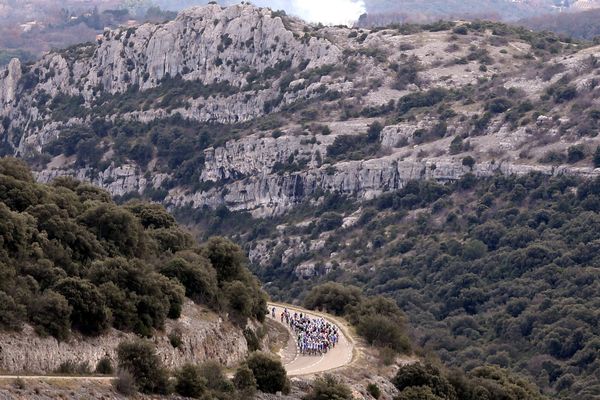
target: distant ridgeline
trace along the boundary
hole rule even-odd
[[[24,323],[32,324],[40,334],[65,339],[73,329],[87,335],[100,335],[110,327],[149,336],[162,327],[167,318],[178,319],[186,297],[217,311],[226,311],[243,318],[263,319],[267,301],[257,281],[248,270],[244,254],[239,247],[225,239],[213,238],[200,247],[194,245],[192,237],[177,226],[174,219],[161,206],[137,202],[118,207],[104,190],[67,178],[58,178],[50,185],[37,184],[25,163],[5,157],[0,162],[0,330],[19,330]]]

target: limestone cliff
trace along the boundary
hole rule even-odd
[[[397,28],[370,30],[314,26],[279,12],[244,4],[224,8],[214,4],[182,11],[174,21],[106,31],[98,43],[85,44],[48,54],[32,65],[21,66],[14,60],[0,78],[1,150],[33,161],[43,182],[65,174],[96,183],[118,196],[149,196],[173,208],[227,205],[232,210],[251,211],[255,216],[278,215],[318,193],[333,191],[365,199],[400,188],[411,179],[455,180],[469,172],[482,177],[496,173],[521,174],[532,172],[595,175],[591,155],[598,142],[598,47],[561,42],[557,39],[494,24],[442,25],[413,31]],[[350,152],[331,157],[331,148],[355,138],[359,143],[375,121],[384,125],[375,142],[358,146]],[[572,147],[583,154],[568,161],[566,151]],[[473,157],[475,165],[462,164],[465,157]]]

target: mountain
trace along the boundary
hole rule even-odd
[[[596,9],[592,9],[578,12],[564,13],[531,18],[518,21],[519,24],[538,31],[550,31],[571,37],[588,40],[593,40],[600,37],[600,25],[599,20],[600,14],[600,10]]]
[[[451,19],[490,19],[509,22],[530,18],[551,18],[555,16],[585,10],[591,10],[600,8],[600,2],[593,0],[493,0],[476,1],[472,0],[462,1],[416,0],[391,1],[383,0],[367,0],[365,3],[368,13],[360,18],[359,25],[364,27],[373,26],[384,26],[391,23],[413,22],[420,23]]]
[[[450,24],[373,31],[311,27],[302,21],[246,5],[224,8],[215,5],[183,11],[176,20],[161,25],[145,24],[135,28],[107,31],[99,43],[82,44],[44,57],[29,66],[13,61],[0,81],[4,152],[32,160],[44,182],[64,173],[94,181],[119,197],[146,194],[174,208],[191,205],[194,210],[226,204],[230,210],[250,211],[255,215],[277,215],[324,189],[365,198],[402,187],[406,181],[422,177],[443,180],[457,179],[471,170],[461,162],[468,154],[476,160],[473,170],[479,175],[557,171],[554,164],[571,173],[594,174],[588,150],[582,160],[565,159],[560,153],[577,144],[591,150],[596,122],[594,110],[595,48],[576,43],[565,43],[552,36],[494,24],[458,25]],[[375,122],[381,123],[370,136],[366,132]]]
[[[333,280],[357,286],[370,294],[391,296],[411,320],[415,342],[447,363],[472,369],[491,363],[529,377],[551,395],[582,398],[597,396],[597,320],[595,247],[598,206],[599,127],[598,46],[493,22],[447,22],[368,29],[314,26],[286,14],[246,4],[223,8],[215,4],[183,11],[172,21],[106,31],[100,40],[49,53],[34,63],[12,62],[0,76],[1,150],[28,161],[41,183],[66,174],[99,185],[121,202],[140,197],[162,203],[202,239],[214,234],[227,235],[242,243],[267,290],[278,299],[300,302],[313,286]]]

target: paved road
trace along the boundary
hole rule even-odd
[[[287,346],[282,349],[280,354],[288,375],[293,376],[309,375],[328,371],[342,367],[349,364],[353,360],[354,348],[352,338],[348,338],[345,331],[340,336],[339,342],[334,349],[321,356],[307,356],[299,354],[293,333],[291,334]],[[302,312],[313,318],[317,318],[324,317],[340,327],[340,324],[333,318],[320,313],[317,313],[296,307],[282,304],[273,303],[269,303],[269,310],[276,307],[276,320],[280,323],[280,317],[285,307],[292,312]],[[271,318],[270,312],[268,317]]]

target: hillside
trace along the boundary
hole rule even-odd
[[[3,120],[2,151],[29,159],[44,182],[62,173],[89,179],[119,196],[147,195],[173,208],[191,204],[194,210],[226,203],[230,209],[249,211],[256,215],[278,214],[321,190],[333,190],[366,198],[401,187],[405,181],[423,176],[441,180],[456,179],[470,170],[461,163],[466,156],[474,157],[476,174],[489,175],[498,170],[523,174],[533,170],[550,172],[557,168],[587,174],[592,173],[591,154],[595,148],[597,86],[595,82],[597,48],[562,42],[555,37],[492,24],[475,24],[457,27],[446,24],[372,31],[311,27],[297,20],[245,5],[223,9],[214,5],[182,12],[175,21],[106,33],[101,44],[86,44],[51,54],[33,65],[21,66],[13,61],[0,84]],[[566,159],[567,148],[580,145],[584,155]],[[373,122],[381,124],[380,132],[365,136]],[[356,149],[347,141],[367,141]]]
[[[0,370],[16,372],[53,372],[65,363],[86,363],[92,368],[106,354],[113,355],[119,342],[137,335],[155,338],[169,366],[179,366],[186,362],[217,359],[226,364],[238,363],[246,355],[247,345],[242,332],[247,319],[263,321],[267,299],[244,264],[244,256],[240,249],[227,240],[214,238],[199,248],[188,233],[178,228],[173,218],[162,207],[138,202],[118,207],[105,191],[69,178],[58,179],[50,185],[37,184],[26,166],[13,158],[0,159],[0,317]],[[177,351],[169,342],[176,335],[182,344]],[[231,314],[231,322],[219,318],[226,313]],[[239,297],[247,300],[240,308]],[[225,342],[228,346],[214,346]],[[186,323],[177,322],[181,317]]]
[[[326,280],[358,285],[369,293],[391,296],[411,320],[415,342],[447,363],[472,368],[491,363],[530,377],[550,395],[590,399],[597,395],[597,307],[595,303],[594,224],[598,211],[595,179],[600,165],[600,88],[598,84],[600,47],[492,22],[411,24],[371,30],[314,26],[281,13],[245,4],[226,8],[213,5],[185,10],[173,21],[105,32],[103,39],[49,54],[33,64],[11,63],[0,79],[1,152],[27,160],[42,183],[66,174],[104,187],[119,203],[140,197],[162,203],[203,240],[214,234],[229,236],[242,243],[267,290],[277,298],[300,302],[311,287]]]
[[[600,3],[596,0],[466,0],[459,1],[429,0],[404,0],[400,2],[392,0],[366,0],[365,3],[368,16],[364,16],[359,23],[363,26],[383,26],[390,23],[410,22],[414,23],[432,22],[442,19],[489,19],[509,22],[527,18],[541,18],[600,8]]]

